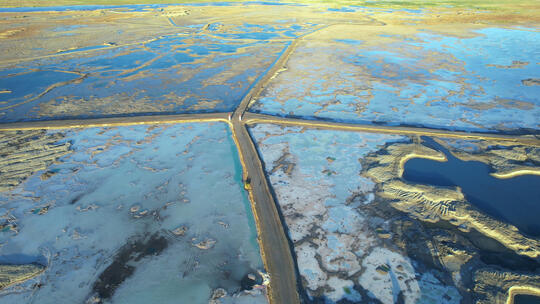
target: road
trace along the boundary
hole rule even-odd
[[[531,135],[512,135],[492,133],[465,132],[459,131],[453,131],[429,128],[419,127],[389,126],[370,124],[366,124],[344,123],[327,121],[315,120],[281,117],[270,115],[252,113],[246,112],[242,119],[244,123],[250,125],[260,123],[264,123],[295,126],[300,126],[310,128],[360,132],[393,134],[404,135],[410,135],[429,136],[447,138],[457,138],[467,140],[487,140],[501,142],[506,145],[521,144],[532,146],[540,146],[540,140],[537,136]]]
[[[103,127],[142,125],[179,123],[202,122],[220,121],[227,122],[229,113],[203,113],[201,114],[189,114],[167,115],[126,116],[126,117],[103,118],[89,119],[65,120],[32,121],[26,122],[4,123],[0,125],[0,131],[32,130],[45,129],[61,129],[80,128]]]
[[[520,136],[479,133],[458,132],[426,128],[353,124],[272,116],[246,112],[250,102],[260,94],[266,85],[284,66],[292,53],[302,39],[326,27],[326,25],[318,28],[312,32],[294,39],[260,79],[255,82],[233,113],[221,113],[133,116],[109,118],[23,122],[0,124],[0,131],[102,127],[201,122],[219,121],[228,123],[231,128],[233,138],[237,147],[243,170],[243,177],[245,184],[249,184],[248,191],[257,228],[263,262],[271,280],[268,295],[271,304],[279,303],[292,304],[300,303],[297,275],[292,253],[282,221],[268,181],[264,171],[264,167],[247,127],[252,124],[265,123],[323,129],[343,130],[347,131],[412,135],[421,135],[452,138],[492,140],[500,144],[520,144],[540,146],[540,140],[536,135]]]
[[[248,190],[254,216],[256,221],[262,257],[266,270],[270,276],[270,283],[268,296],[271,303],[284,303],[291,304],[300,303],[298,292],[295,269],[290,247],[273,197],[256,148],[244,124],[236,118],[231,124],[234,138],[239,152],[244,174],[244,181],[249,183]]]
[[[512,135],[492,133],[467,132],[453,131],[421,127],[388,126],[369,124],[343,123],[337,122],[283,117],[245,112],[242,116],[242,120],[239,119],[239,112],[235,115],[229,112],[221,113],[182,114],[174,115],[155,115],[89,119],[36,121],[9,123],[0,124],[0,131],[32,130],[45,129],[58,129],[103,127],[162,124],[186,123],[219,121],[232,123],[232,119],[242,125],[253,125],[259,123],[264,123],[320,129],[339,130],[343,131],[408,135],[429,136],[447,138],[457,138],[467,140],[486,140],[495,141],[506,145],[521,144],[531,146],[540,146],[540,137],[533,135]]]

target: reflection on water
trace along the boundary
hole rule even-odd
[[[241,22],[223,24],[219,22],[210,23],[206,28],[180,24],[172,17],[167,18],[173,26],[174,33],[147,38],[139,43],[122,43],[113,38],[108,42],[88,46],[67,43],[63,48],[45,56],[22,62],[14,66],[0,67],[0,90],[5,91],[0,98],[0,122],[9,122],[35,120],[92,118],[137,115],[192,113],[233,111],[248,91],[272,66],[290,42],[276,39],[291,39],[303,34],[312,28],[315,24],[273,23],[263,25]],[[84,36],[84,32],[78,32],[82,27],[86,33],[97,28],[95,24],[54,27],[48,31],[59,33],[57,39],[67,31],[72,35]],[[139,10],[147,6],[133,6]],[[54,10],[69,9],[60,7]]]
[[[390,33],[381,30],[376,37],[362,36],[351,34],[348,39],[327,41],[319,39],[315,48],[312,42],[301,43],[291,58],[288,70],[280,74],[269,84],[267,89],[251,108],[252,111],[283,116],[330,119],[342,122],[396,124],[469,131],[494,130],[505,132],[512,130],[538,129],[537,117],[540,113],[540,87],[525,81],[538,75],[538,66],[533,59],[538,57],[539,32],[525,28],[485,28],[466,32],[470,37],[456,37],[418,28],[415,34]],[[328,28],[325,33],[331,34],[332,28]],[[355,42],[360,37],[364,42]]]
[[[444,187],[460,187],[466,199],[479,209],[496,218],[507,222],[517,227],[523,232],[535,236],[540,235],[540,223],[538,216],[540,209],[540,176],[530,175],[524,175],[506,179],[499,179],[490,175],[492,169],[487,164],[476,161],[463,161],[455,157],[442,146],[430,138],[424,138],[424,144],[445,154],[448,160],[444,162],[420,158],[413,158],[405,163],[403,177],[406,181]]]

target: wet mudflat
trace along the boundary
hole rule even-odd
[[[442,303],[460,303],[461,296],[455,287],[449,284],[446,276],[421,264],[392,242],[391,223],[395,220],[373,212],[379,204],[375,195],[375,183],[370,179],[359,175],[362,170],[361,159],[385,145],[407,140],[401,136],[336,131],[304,130],[298,127],[282,127],[274,125],[259,124],[250,129],[265,163],[265,167],[284,218],[289,238],[294,247],[297,265],[302,281],[304,300],[310,303],[337,303],[349,301],[355,303],[371,302],[394,303],[400,299],[406,303],[428,303],[433,300]]]
[[[63,132],[56,144],[67,143],[70,148],[68,153],[0,195],[2,220],[0,263],[14,265],[40,265],[45,268],[42,275],[1,291],[0,300],[11,303],[58,303],[70,298],[70,302],[127,303],[174,303],[180,302],[200,303],[207,302],[218,288],[223,288],[216,295],[216,301],[230,301],[231,296],[250,303],[266,303],[264,290],[253,290],[253,285],[263,283],[257,271],[264,271],[256,238],[257,234],[248,199],[241,185],[241,173],[234,144],[225,124],[216,123],[86,129]],[[253,284],[246,281],[249,274],[259,279]],[[242,289],[252,289],[251,294],[243,293]]]
[[[106,8],[102,6],[41,8],[23,10],[1,9],[0,31],[7,36],[2,39],[10,54],[0,60],[0,122],[58,119],[69,119],[143,115],[215,112],[226,112],[234,110],[253,83],[257,81],[280,55],[289,41],[310,30],[315,24],[288,20],[258,24],[240,18],[234,21],[222,22],[205,14],[205,8],[190,6],[141,5]],[[17,14],[25,12],[29,16],[22,21]],[[110,35],[102,35],[105,31]]]
[[[506,300],[505,293],[509,286],[536,286],[538,282],[538,244],[534,229],[536,212],[526,212],[538,207],[538,192],[527,187],[538,187],[535,175],[531,186],[521,179],[532,176],[519,176],[502,180],[500,184],[483,186],[486,179],[497,179],[488,173],[533,168],[538,155],[536,147],[507,147],[488,142],[423,138],[422,145],[419,138],[355,132],[314,130],[257,123],[249,130],[256,141],[287,228],[287,233],[295,251],[297,265],[302,281],[304,300],[309,303],[349,301],[355,303],[372,302],[393,303],[468,303]],[[506,218],[493,217],[487,207],[496,202],[517,221],[520,216],[530,222],[513,223],[521,230],[505,227]],[[481,207],[467,198],[490,191],[497,197],[480,197],[487,208]],[[461,184],[451,183],[453,169]],[[449,147],[467,162],[458,159],[449,152]],[[525,248],[530,248],[531,257],[524,256]],[[430,166],[414,164],[419,160],[427,162]],[[416,183],[425,183],[430,186],[416,188]],[[403,162],[405,172],[402,178],[400,166]],[[491,288],[500,288],[501,292],[491,292]],[[458,173],[467,173],[467,179]],[[468,160],[474,157],[479,161]]]
[[[181,37],[174,35],[132,47],[123,47],[104,50],[97,49],[86,56],[75,55],[74,52],[84,52],[87,48],[65,51],[66,57],[43,60],[18,65],[18,71],[4,70],[0,81],[0,85],[12,92],[3,96],[3,122],[30,120],[88,118],[134,115],[165,114],[232,111],[250,86],[249,80],[258,77],[275,58],[281,49],[278,45],[267,42],[233,43],[215,38],[193,35],[187,37]],[[240,70],[234,66],[243,60],[250,60],[252,68]],[[258,58],[258,63],[253,62],[253,58]]]
[[[419,21],[395,26],[365,25],[362,31],[357,31],[351,26],[344,24],[333,25],[301,43],[287,66],[267,87],[258,100],[254,102],[251,111],[282,116],[371,124],[414,126],[467,131],[492,131],[514,133],[539,131],[536,117],[540,114],[540,87],[533,81],[540,76],[537,62],[539,34],[534,28],[520,27],[472,26],[461,24],[452,29],[435,25],[423,24]],[[522,49],[521,45],[529,45],[533,48]]]
[[[300,278],[299,291],[305,303],[381,302],[386,303],[503,303],[510,286],[540,286],[538,266],[540,242],[531,214],[503,218],[499,209],[470,205],[489,186],[473,188],[454,171],[475,171],[476,180],[493,182],[490,169],[502,174],[537,169],[540,154],[536,146],[501,146],[498,142],[436,140],[444,148],[423,146],[419,137],[369,133],[312,130],[308,127],[284,127],[268,124],[248,126],[265,166],[249,150],[241,155],[253,162],[245,168],[246,184],[242,186],[241,165],[227,125],[191,116],[202,123],[47,131],[3,132],[0,142],[0,272],[1,298],[12,303],[56,303],[69,298],[77,302],[132,303],[170,302],[203,303],[265,303],[263,268],[249,203],[243,189],[249,189],[252,170],[265,169],[284,222],[265,219],[265,226],[284,225]],[[443,9],[382,9],[359,6],[335,7],[256,2],[182,5],[98,6],[0,10],[0,38],[5,51],[0,58],[0,122],[76,119],[186,113],[231,112],[246,95],[249,110],[273,115],[372,124],[425,126],[442,129],[507,133],[538,133],[538,76],[536,19],[519,18],[519,25],[500,22],[484,12]],[[263,245],[279,249],[265,256],[267,263],[279,263],[289,248],[274,241]],[[527,176],[516,176],[493,186],[518,190]],[[434,179],[433,172],[454,161],[445,149],[459,154],[459,163]],[[274,277],[274,286],[294,295],[297,289],[280,276]],[[235,129],[247,127],[241,115],[233,115]],[[429,162],[414,173],[410,166],[418,161]],[[407,180],[398,171],[407,158]],[[263,83],[262,94],[245,94]],[[440,160],[447,154],[447,162],[426,161],[417,155]],[[249,136],[243,136],[239,147],[251,144]],[[524,206],[534,201],[524,195]],[[481,197],[478,204],[494,201]]]
[[[463,161],[453,155],[442,146],[429,138],[424,138],[424,144],[445,154],[447,161],[443,162],[421,158],[414,158],[406,162],[404,166],[403,178],[409,182],[427,184],[441,187],[459,187],[464,194],[466,199],[484,212],[500,220],[505,221],[517,227],[526,234],[538,237],[540,233],[540,222],[538,216],[540,212],[540,175],[523,175],[505,179],[497,178],[489,174],[493,171],[487,164],[477,161]]]

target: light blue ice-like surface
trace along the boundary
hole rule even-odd
[[[540,53],[540,32],[527,28],[485,28],[473,32],[475,36],[471,38],[460,38],[426,32],[417,34],[413,39],[403,39],[381,46],[374,47],[350,46],[335,44],[327,48],[323,46],[316,48],[300,46],[290,60],[289,70],[278,75],[252,107],[251,111],[284,116],[298,116],[310,119],[317,118],[331,119],[337,121],[410,125],[469,131],[506,131],[520,129],[531,129],[536,133],[540,128],[538,121],[540,114],[540,87],[536,85],[525,86],[522,80],[540,77],[539,61]],[[319,61],[317,54],[330,52],[335,60],[331,64],[326,59]],[[305,53],[310,55],[310,63],[304,65],[295,63]]]
[[[361,302],[361,296],[352,285],[359,285],[368,292],[374,291],[379,296],[389,294],[389,299],[396,300],[398,292],[403,291],[406,302],[427,303],[446,293],[450,296],[441,302],[459,303],[461,298],[455,286],[449,286],[433,276],[431,270],[421,271],[415,266],[415,261],[398,251],[392,251],[382,239],[376,236],[378,228],[388,229],[389,219],[381,218],[366,212],[374,198],[375,184],[369,179],[359,175],[362,170],[361,162],[369,153],[378,151],[384,145],[410,140],[403,136],[353,132],[303,129],[299,127],[281,127],[273,125],[259,124],[249,129],[256,141],[289,230],[289,235],[294,244],[299,271],[309,296],[317,295],[325,303],[335,303],[343,299]],[[409,283],[398,282],[392,275],[378,276],[375,268],[392,260],[394,264],[396,258],[403,263],[400,274]],[[276,168],[278,159],[295,163],[294,169],[288,174]],[[300,231],[309,231],[295,240]],[[367,284],[363,277],[367,272],[369,279]],[[325,291],[321,297],[319,288]],[[277,181],[287,180],[288,184]],[[335,277],[335,272],[339,273],[339,278]],[[381,298],[383,302],[391,303]]]
[[[370,180],[358,175],[362,168],[359,159],[386,143],[404,140],[403,136],[392,136],[369,133],[347,132],[340,132],[321,130],[306,130],[300,133],[301,127],[291,127],[283,128],[283,133],[278,136],[273,136],[263,140],[266,130],[261,127],[257,126],[249,129],[255,140],[266,145],[274,145],[280,143],[287,143],[291,154],[299,156],[297,166],[308,179],[318,180],[322,179],[334,185],[336,197],[346,195],[351,190],[355,189],[357,185],[365,183],[374,185]],[[330,200],[326,204],[333,206],[342,204],[342,200]],[[328,169],[339,174],[325,174],[321,172]],[[327,157],[335,158],[332,162],[327,161]]]
[[[158,233],[168,239],[168,247],[160,254],[129,263],[137,269],[116,291],[110,303],[206,303],[213,289],[220,287],[231,293],[239,290],[239,280],[249,272],[263,269],[256,238],[256,230],[249,203],[241,184],[241,168],[231,135],[224,123],[209,124],[193,124],[146,127],[96,128],[68,131],[64,140],[71,142],[73,153],[63,157],[61,162],[46,169],[57,173],[45,181],[40,179],[42,171],[35,174],[13,191],[0,193],[0,214],[16,217],[18,233],[0,232],[0,261],[15,263],[39,262],[47,265],[46,273],[37,278],[42,284],[41,288],[32,290],[31,285],[36,279],[23,284],[21,292],[0,295],[0,301],[7,303],[82,303],[91,296],[92,287],[102,271],[110,265],[118,249],[129,241]],[[216,240],[213,248],[205,250],[193,246],[203,240]],[[184,226],[188,228],[184,236],[176,236],[173,231]],[[32,210],[49,205],[48,213],[40,215]],[[265,296],[247,298],[252,303],[265,302]]]
[[[343,7],[339,8],[328,8],[327,11],[334,12],[356,12],[356,10],[352,8],[346,7]]]
[[[86,27],[89,25],[79,24],[81,25],[77,25],[61,26],[57,27],[52,30],[52,31],[56,32],[60,32],[71,31],[82,28]]]
[[[359,184],[364,190],[372,188],[374,184],[370,179],[359,176],[362,168],[359,159],[386,143],[404,140],[404,137],[352,132],[340,132],[316,130],[307,130],[302,133],[286,133],[290,130],[298,130],[298,128],[285,128],[282,135],[269,138],[261,142],[266,145],[281,143],[288,143],[289,150],[292,155],[297,155],[297,166],[306,177],[307,181],[321,182],[330,184],[333,196],[326,200],[325,205],[330,208],[328,221],[322,224],[327,231],[346,233],[351,221],[354,221],[354,206],[344,206],[344,201],[355,191],[359,191]],[[250,129],[256,141],[260,141],[264,137],[265,131],[256,127]],[[326,160],[327,156],[336,159],[330,162]],[[265,167],[269,170],[272,168],[270,164]],[[263,150],[263,160],[265,154]]]
[[[293,242],[301,247],[310,242],[309,249],[301,249],[295,246],[295,250],[299,259],[300,274],[309,281],[319,281],[321,269],[310,265],[318,265],[316,261],[303,257],[318,254],[328,269],[335,271],[356,272],[358,263],[354,261],[343,260],[355,255],[362,256],[361,251],[355,251],[342,241],[341,236],[359,237],[358,228],[366,224],[367,219],[357,210],[361,205],[368,204],[374,199],[372,191],[375,184],[369,179],[359,175],[362,170],[360,160],[369,153],[376,151],[386,144],[407,140],[407,137],[366,133],[302,129],[298,127],[282,127],[260,124],[250,128],[250,132],[257,143],[267,172],[270,178],[289,229],[289,236]],[[291,155],[287,160],[295,162],[294,172],[290,178],[272,170],[278,164],[274,162],[286,151]],[[307,200],[316,210],[308,209],[303,216],[294,216],[305,211],[300,205],[295,205],[295,196],[301,201]],[[313,242],[309,241],[313,235],[305,235],[303,239],[297,238],[298,230],[316,231]],[[357,300],[361,297],[351,286],[350,295],[344,292],[342,298]],[[363,198],[346,203],[354,194],[360,194]],[[369,250],[372,245],[367,243],[360,247]],[[310,196],[322,197],[322,206],[317,203],[318,199]],[[338,269],[335,261],[340,261],[339,266],[348,270]],[[303,250],[312,250],[316,252],[306,254]],[[326,303],[336,303],[328,297]],[[311,212],[315,212],[318,217],[311,217]],[[291,183],[280,182],[284,179]],[[297,189],[302,192],[296,193]]]

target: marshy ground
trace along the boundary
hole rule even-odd
[[[540,244],[533,216],[521,221],[519,212],[503,214],[518,203],[512,201],[513,181],[525,178],[537,190],[540,171],[539,38],[540,6],[526,2],[389,2],[282,3],[278,2],[167,4],[127,1],[89,3],[69,0],[55,2],[56,7],[42,8],[43,1],[7,1],[0,3],[0,129],[0,266],[1,299],[14,303],[81,302],[126,303],[170,302],[211,303],[496,303],[529,301],[528,295],[540,295]],[[488,197],[474,197],[491,190],[474,191],[474,182],[435,174],[427,168],[463,164],[461,175],[479,166],[505,201],[492,202]],[[523,202],[534,216],[540,202],[533,194]]]

